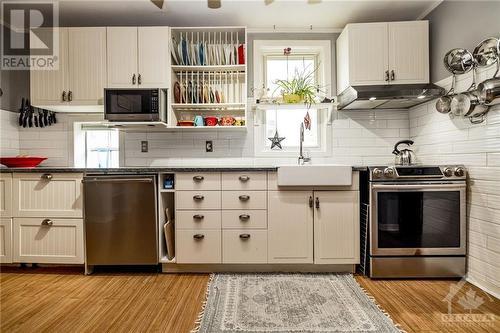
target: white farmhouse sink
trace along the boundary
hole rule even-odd
[[[286,166],[282,166],[278,167],[278,186],[350,186],[352,183],[352,167],[345,165],[290,165]]]

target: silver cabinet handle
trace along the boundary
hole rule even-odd
[[[250,177],[245,175],[243,175],[239,177],[239,180],[242,182],[246,182],[251,179],[250,178]]]
[[[198,241],[203,239],[205,236],[202,234],[196,234],[192,236],[194,237],[193,238]]]
[[[66,91],[63,91],[62,94],[62,101],[66,101],[67,100],[66,97]]]
[[[313,198],[311,195],[309,198],[309,207],[312,208],[313,208]]]
[[[250,238],[250,234],[240,234],[239,237],[240,239],[245,240],[249,239]]]
[[[44,219],[41,223],[42,226],[49,226],[49,227],[53,225],[53,221],[49,219]]]
[[[250,219],[250,215],[246,214],[241,214],[240,216],[239,214],[239,219],[242,221],[248,221]]]
[[[194,176],[193,179],[193,181],[198,182],[200,182],[204,180],[204,177],[202,176]]]
[[[138,74],[138,85],[141,85],[142,81],[141,74]]]
[[[72,92],[70,89],[68,92],[68,101],[72,101]]]
[[[193,220],[194,219],[199,221],[204,219],[204,215],[198,214],[197,214],[193,216]]]
[[[248,201],[250,198],[250,196],[248,195],[240,195],[239,198],[240,201]]]
[[[389,80],[389,70],[386,70],[385,73],[385,81],[388,82]]]
[[[51,174],[42,174],[41,178],[47,180],[51,180],[53,177],[53,175]]]
[[[393,81],[395,80],[395,71],[393,70],[391,70],[391,75],[390,80]]]
[[[132,77],[132,84],[135,85],[136,83],[136,74],[134,73]]]
[[[320,207],[320,202],[318,197],[316,197],[315,204],[316,209],[319,209]]]
[[[201,201],[204,200],[204,196],[202,195],[194,195],[193,198],[193,200],[197,201]]]

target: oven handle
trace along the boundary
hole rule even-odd
[[[466,188],[466,184],[418,184],[412,185],[404,184],[399,184],[393,185],[395,184],[388,185],[378,184],[374,184],[373,186],[372,184],[372,189],[389,189],[402,190],[435,189],[461,189]]]

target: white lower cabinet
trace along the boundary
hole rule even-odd
[[[12,263],[12,219],[8,218],[1,218],[0,221],[0,263]]]
[[[313,263],[313,210],[309,205],[309,201],[312,200],[312,191],[268,191],[268,263]]]
[[[314,263],[319,264],[358,264],[360,252],[359,243],[359,191],[315,191],[314,232]]]
[[[13,218],[13,262],[75,264],[84,264],[83,228],[83,219],[72,219],[56,218],[52,219],[44,218]]]
[[[223,230],[222,243],[223,253],[222,262],[230,264],[261,263],[267,263],[267,230],[251,230],[244,229],[240,230]]]
[[[221,229],[217,230],[177,230],[176,235],[176,247],[177,245],[176,254],[178,263],[221,263]]]

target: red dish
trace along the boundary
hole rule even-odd
[[[0,164],[2,164],[8,167],[13,168],[30,168],[38,166],[41,162],[47,159],[48,158],[42,157],[4,157],[0,158]]]
[[[182,121],[178,121],[178,126],[187,127],[195,126],[194,125],[194,121],[188,120],[180,120]]]

